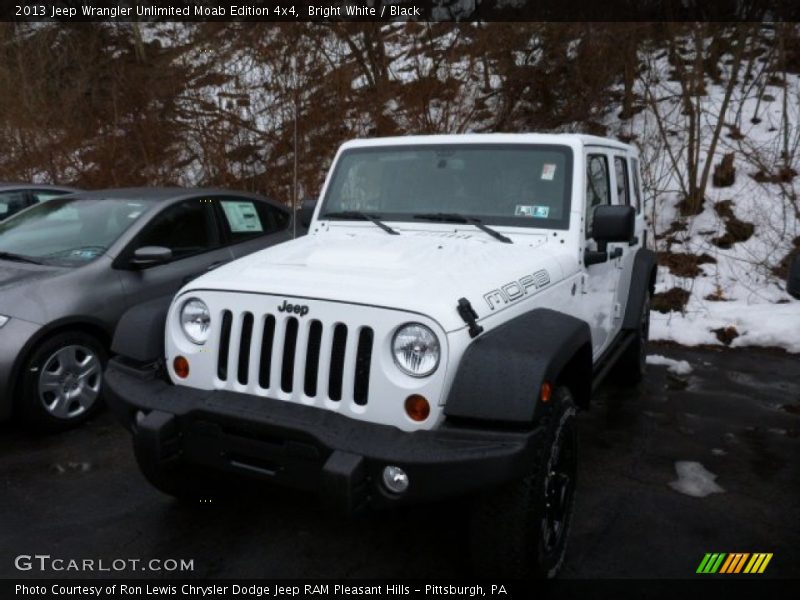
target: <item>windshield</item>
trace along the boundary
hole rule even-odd
[[[35,206],[0,223],[0,254],[15,255],[48,264],[78,265],[89,262],[104,253],[145,211],[150,206],[147,201],[115,199],[73,198],[56,198]]]
[[[572,159],[571,149],[565,146],[545,145],[464,145],[372,147],[345,151],[339,158],[325,197],[321,217],[338,212],[362,211],[386,220],[417,221],[423,216],[438,213],[452,213],[480,219],[483,223],[537,228],[568,229],[569,223]]]

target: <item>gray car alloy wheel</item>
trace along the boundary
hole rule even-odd
[[[65,420],[77,417],[89,410],[98,399],[102,380],[102,366],[99,358],[94,351],[84,345],[68,345],[57,350],[47,359],[39,373],[38,382],[38,391],[40,400],[49,414],[56,418]]]

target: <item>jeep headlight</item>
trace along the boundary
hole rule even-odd
[[[395,362],[401,371],[413,377],[423,377],[431,375],[437,368],[440,358],[440,344],[434,332],[428,327],[419,323],[409,323],[400,327],[395,334],[392,343],[392,351]]]
[[[210,330],[211,317],[210,312],[206,304],[201,300],[197,298],[192,298],[184,302],[180,312],[180,321],[182,330],[189,340],[196,344],[201,345],[205,343],[208,339]]]
[[[0,315],[0,328],[1,328],[8,323],[9,319],[9,317],[4,315]]]

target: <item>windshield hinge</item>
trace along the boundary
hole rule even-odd
[[[477,321],[478,316],[471,304],[466,298],[459,298],[457,310],[460,316],[469,327],[469,335],[474,338],[484,331],[483,327],[477,324],[476,319]]]

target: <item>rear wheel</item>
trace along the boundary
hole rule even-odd
[[[51,337],[40,344],[25,363],[19,409],[22,419],[33,428],[44,431],[61,431],[77,426],[90,418],[99,411],[102,405],[102,393],[103,373],[107,360],[107,354],[102,344],[93,336],[80,332],[65,332]]]
[[[522,479],[487,493],[475,500],[471,520],[470,543],[473,563],[481,576],[515,578],[548,578],[556,575],[564,560],[572,514],[577,473],[577,433],[575,420],[576,410],[570,391],[564,386],[555,390],[550,414],[545,417],[546,434],[542,438],[536,452],[536,459]]]

